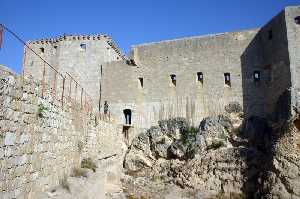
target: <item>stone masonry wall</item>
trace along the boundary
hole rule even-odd
[[[71,86],[69,82],[69,76],[65,73],[69,73],[84,89],[91,97],[94,103],[94,107],[98,110],[99,98],[101,65],[106,62],[124,59],[124,57],[116,47],[110,38],[105,35],[88,35],[84,36],[80,35],[77,36],[62,36],[56,39],[47,39],[29,42],[28,45],[57,70],[67,78],[66,83],[66,91],[70,86],[74,92],[76,88],[75,82],[73,82]],[[42,60],[27,48],[25,50],[23,71],[26,76],[31,75],[36,79],[41,80],[43,75],[43,70],[44,64]],[[62,78],[58,76],[55,76],[54,70],[52,70],[46,64],[46,81],[53,87],[58,86],[62,84]],[[79,88],[77,91],[77,98],[81,97]],[[85,47],[81,47],[81,45],[85,45]],[[56,85],[54,84],[54,80],[56,81]],[[43,47],[44,52],[41,51]]]
[[[245,51],[255,38],[258,30],[250,30],[246,31],[219,34],[200,37],[194,37],[133,46],[131,55],[137,66],[128,65],[123,61],[119,61],[108,63],[104,65],[103,79],[103,96],[110,104],[110,110],[119,120],[122,124],[124,117],[122,111],[126,108],[133,109],[133,123],[141,127],[148,127],[156,124],[157,120],[175,117],[185,117],[193,125],[198,125],[203,117],[220,113],[224,111],[224,106],[232,102],[238,102],[242,106],[256,100],[255,107],[250,108],[251,114],[262,115],[265,101],[263,96],[265,92],[261,92],[261,85],[259,91],[249,94],[250,98],[244,98],[244,78],[245,72],[241,66],[246,63],[242,58]],[[262,60],[258,48],[254,48],[251,53],[252,57],[247,60],[246,74],[250,74],[249,78],[246,82],[246,87],[254,85],[253,72],[258,68],[263,66]],[[224,73],[230,73],[231,82],[230,86],[226,85],[224,79]],[[203,72],[203,84],[197,80],[197,72]],[[176,87],[172,84],[170,74],[176,74]],[[143,77],[143,88],[141,87],[138,77]],[[262,75],[262,85],[264,85],[266,80]]]
[[[300,15],[300,7],[298,6],[294,6],[292,7],[288,7],[285,9],[285,13],[287,32],[287,36],[289,51],[289,55],[291,72],[292,76],[291,75],[292,87],[292,106],[293,108],[297,107],[299,113],[300,109],[300,56],[299,58],[300,52],[300,24],[297,24],[297,19]]]
[[[12,75],[6,76],[1,75],[0,81],[0,180],[0,198],[6,199],[15,198],[19,199],[28,198],[34,198],[37,193],[59,184],[59,182],[65,175],[69,175],[72,169],[79,166],[82,158],[89,157],[93,159],[114,154],[121,155],[121,129],[115,124],[97,119],[91,114],[87,114],[83,112],[73,104],[65,102],[64,106],[52,99],[48,89],[43,99],[40,94],[40,85],[31,79],[24,79]]]

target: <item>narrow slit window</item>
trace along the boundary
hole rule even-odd
[[[171,74],[170,77],[171,77],[171,81],[174,86],[176,86],[176,75],[175,74]]]
[[[268,32],[268,39],[271,40],[272,40],[273,36],[273,32],[274,31],[270,30]]]
[[[203,73],[201,72],[197,72],[197,81],[203,83]]]
[[[86,49],[86,44],[80,44],[80,46],[81,50],[85,51]]]
[[[254,81],[255,82],[259,82],[261,78],[261,74],[260,71],[254,71],[253,75]]]
[[[45,52],[45,50],[42,46],[42,48],[40,48],[40,52],[43,53]]]
[[[300,25],[300,16],[298,16],[294,18],[296,24]]]
[[[225,85],[230,86],[231,86],[231,82],[230,73],[224,73],[224,77]]]
[[[143,88],[144,84],[143,79],[141,76],[139,79],[138,77],[141,88]]]

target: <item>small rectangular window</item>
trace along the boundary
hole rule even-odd
[[[261,76],[260,71],[254,71],[253,75],[254,81],[255,82],[259,82],[261,78]]]
[[[201,72],[197,72],[197,81],[203,83],[203,73]]]
[[[171,81],[174,86],[176,86],[176,75],[175,74],[171,74],[170,77],[171,77]]]
[[[273,33],[272,30],[269,30],[268,33],[268,38],[270,41],[273,37]]]
[[[298,16],[294,18],[296,24],[300,25],[300,16]]]
[[[86,49],[86,44],[80,44],[80,46],[81,50],[85,51]]]
[[[143,88],[143,78],[141,76],[139,79],[138,77],[140,84],[141,88]]]
[[[41,49],[40,47],[40,52],[43,53],[45,52],[43,51],[45,51],[43,47]]]
[[[230,73],[224,73],[224,77],[225,85],[230,86],[231,86],[231,82]]]

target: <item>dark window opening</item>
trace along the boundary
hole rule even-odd
[[[171,79],[173,85],[176,86],[176,75],[174,74],[172,74],[170,75]]]
[[[40,52],[43,53],[44,53],[45,49],[44,48],[40,48]]]
[[[83,50],[86,50],[86,44],[80,44],[80,48]]]
[[[123,111],[125,119],[125,124],[127,125],[131,125],[131,121],[132,111],[130,109],[127,109],[123,110]]]
[[[270,41],[273,37],[273,33],[272,30],[269,30],[268,33],[268,38]]]
[[[143,78],[141,76],[139,79],[138,77],[140,84],[141,88],[143,88]]]
[[[197,72],[197,81],[203,83],[203,73],[201,72]]]
[[[253,75],[254,81],[255,82],[259,82],[261,78],[261,76],[260,71],[254,71]]]
[[[294,18],[296,24],[300,25],[300,16],[298,16]]]
[[[231,82],[230,73],[224,73],[224,77],[225,85],[231,86]]]

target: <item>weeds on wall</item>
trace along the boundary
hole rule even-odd
[[[198,132],[198,128],[192,127],[187,128],[182,134],[182,137],[181,137],[183,144],[188,145],[195,141],[196,140],[196,136]]]
[[[74,169],[73,167],[72,175],[70,176],[75,177],[83,177],[87,178],[88,177],[88,173],[86,169],[75,167]]]
[[[83,142],[79,140],[77,143],[78,151],[80,154],[82,152],[84,147],[84,143]]]
[[[37,116],[40,118],[44,118],[46,114],[46,111],[49,109],[42,104],[40,104],[38,105]]]
[[[225,142],[222,140],[213,140],[211,145],[208,146],[208,149],[212,149],[215,150],[220,148],[226,146]]]
[[[67,178],[68,178],[66,174],[63,175],[65,176],[61,179],[60,179],[59,183],[62,187],[64,189],[68,191],[69,193],[70,191],[70,186]]]
[[[94,172],[96,171],[97,167],[97,165],[93,162],[91,158],[86,158],[82,160],[81,163],[81,168],[85,168],[90,169]]]

